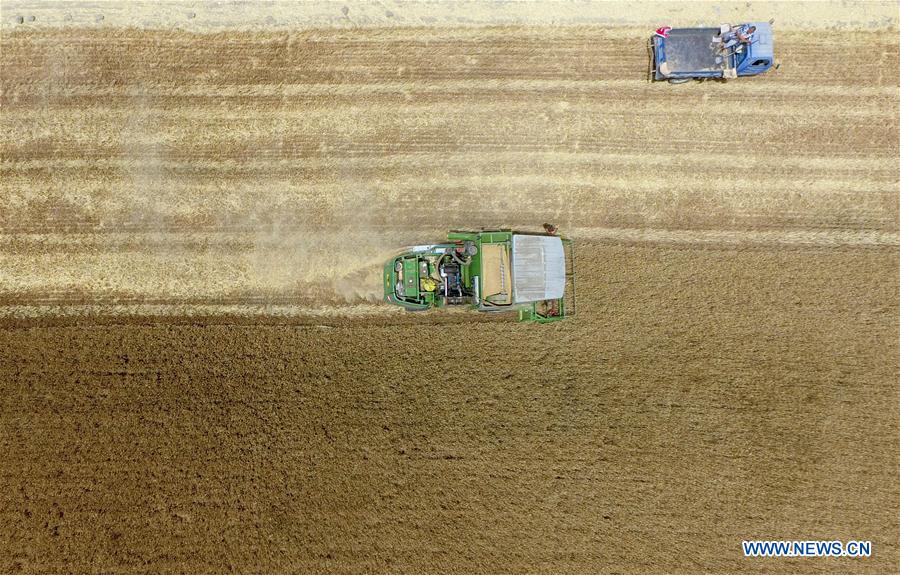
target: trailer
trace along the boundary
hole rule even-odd
[[[550,232],[544,234],[515,232],[511,230],[476,231],[458,231],[449,233],[447,242],[412,246],[390,259],[384,266],[384,300],[410,311],[422,311],[449,306],[466,306],[480,312],[516,312],[519,321],[546,323],[561,320],[575,313],[574,247],[571,241]]]
[[[728,35],[735,27],[725,24],[719,27],[699,28],[673,28],[665,27],[658,29],[650,39],[651,61],[651,80],[677,83],[707,79],[727,79],[762,74],[774,66],[774,48],[771,24],[767,22],[753,22],[740,25],[743,29],[756,28],[749,42],[727,42]]]

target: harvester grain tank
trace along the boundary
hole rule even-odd
[[[384,267],[384,293],[386,301],[400,306],[409,311],[421,311],[449,306],[467,306],[481,312],[517,312],[519,321],[552,322],[573,315],[575,310],[574,261],[574,248],[571,241],[555,235],[555,228],[549,226],[546,234],[516,232],[509,230],[450,232],[445,243],[419,245],[410,247],[388,261]]]

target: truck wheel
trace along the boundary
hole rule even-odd
[[[671,84],[681,84],[689,82],[693,79],[690,78],[674,78],[667,81]]]

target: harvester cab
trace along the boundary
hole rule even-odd
[[[474,232],[451,232],[446,243],[412,246],[388,261],[384,268],[384,288],[385,300],[411,311],[460,305],[484,312],[516,311],[520,321],[551,322],[573,315],[575,310],[574,261],[574,248],[571,241],[549,233],[544,234],[522,233],[509,230]]]

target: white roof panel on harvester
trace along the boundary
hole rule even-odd
[[[564,295],[566,279],[565,272],[565,256],[562,241],[558,236],[514,235],[512,239],[512,259],[513,303],[525,303],[560,298]]]

